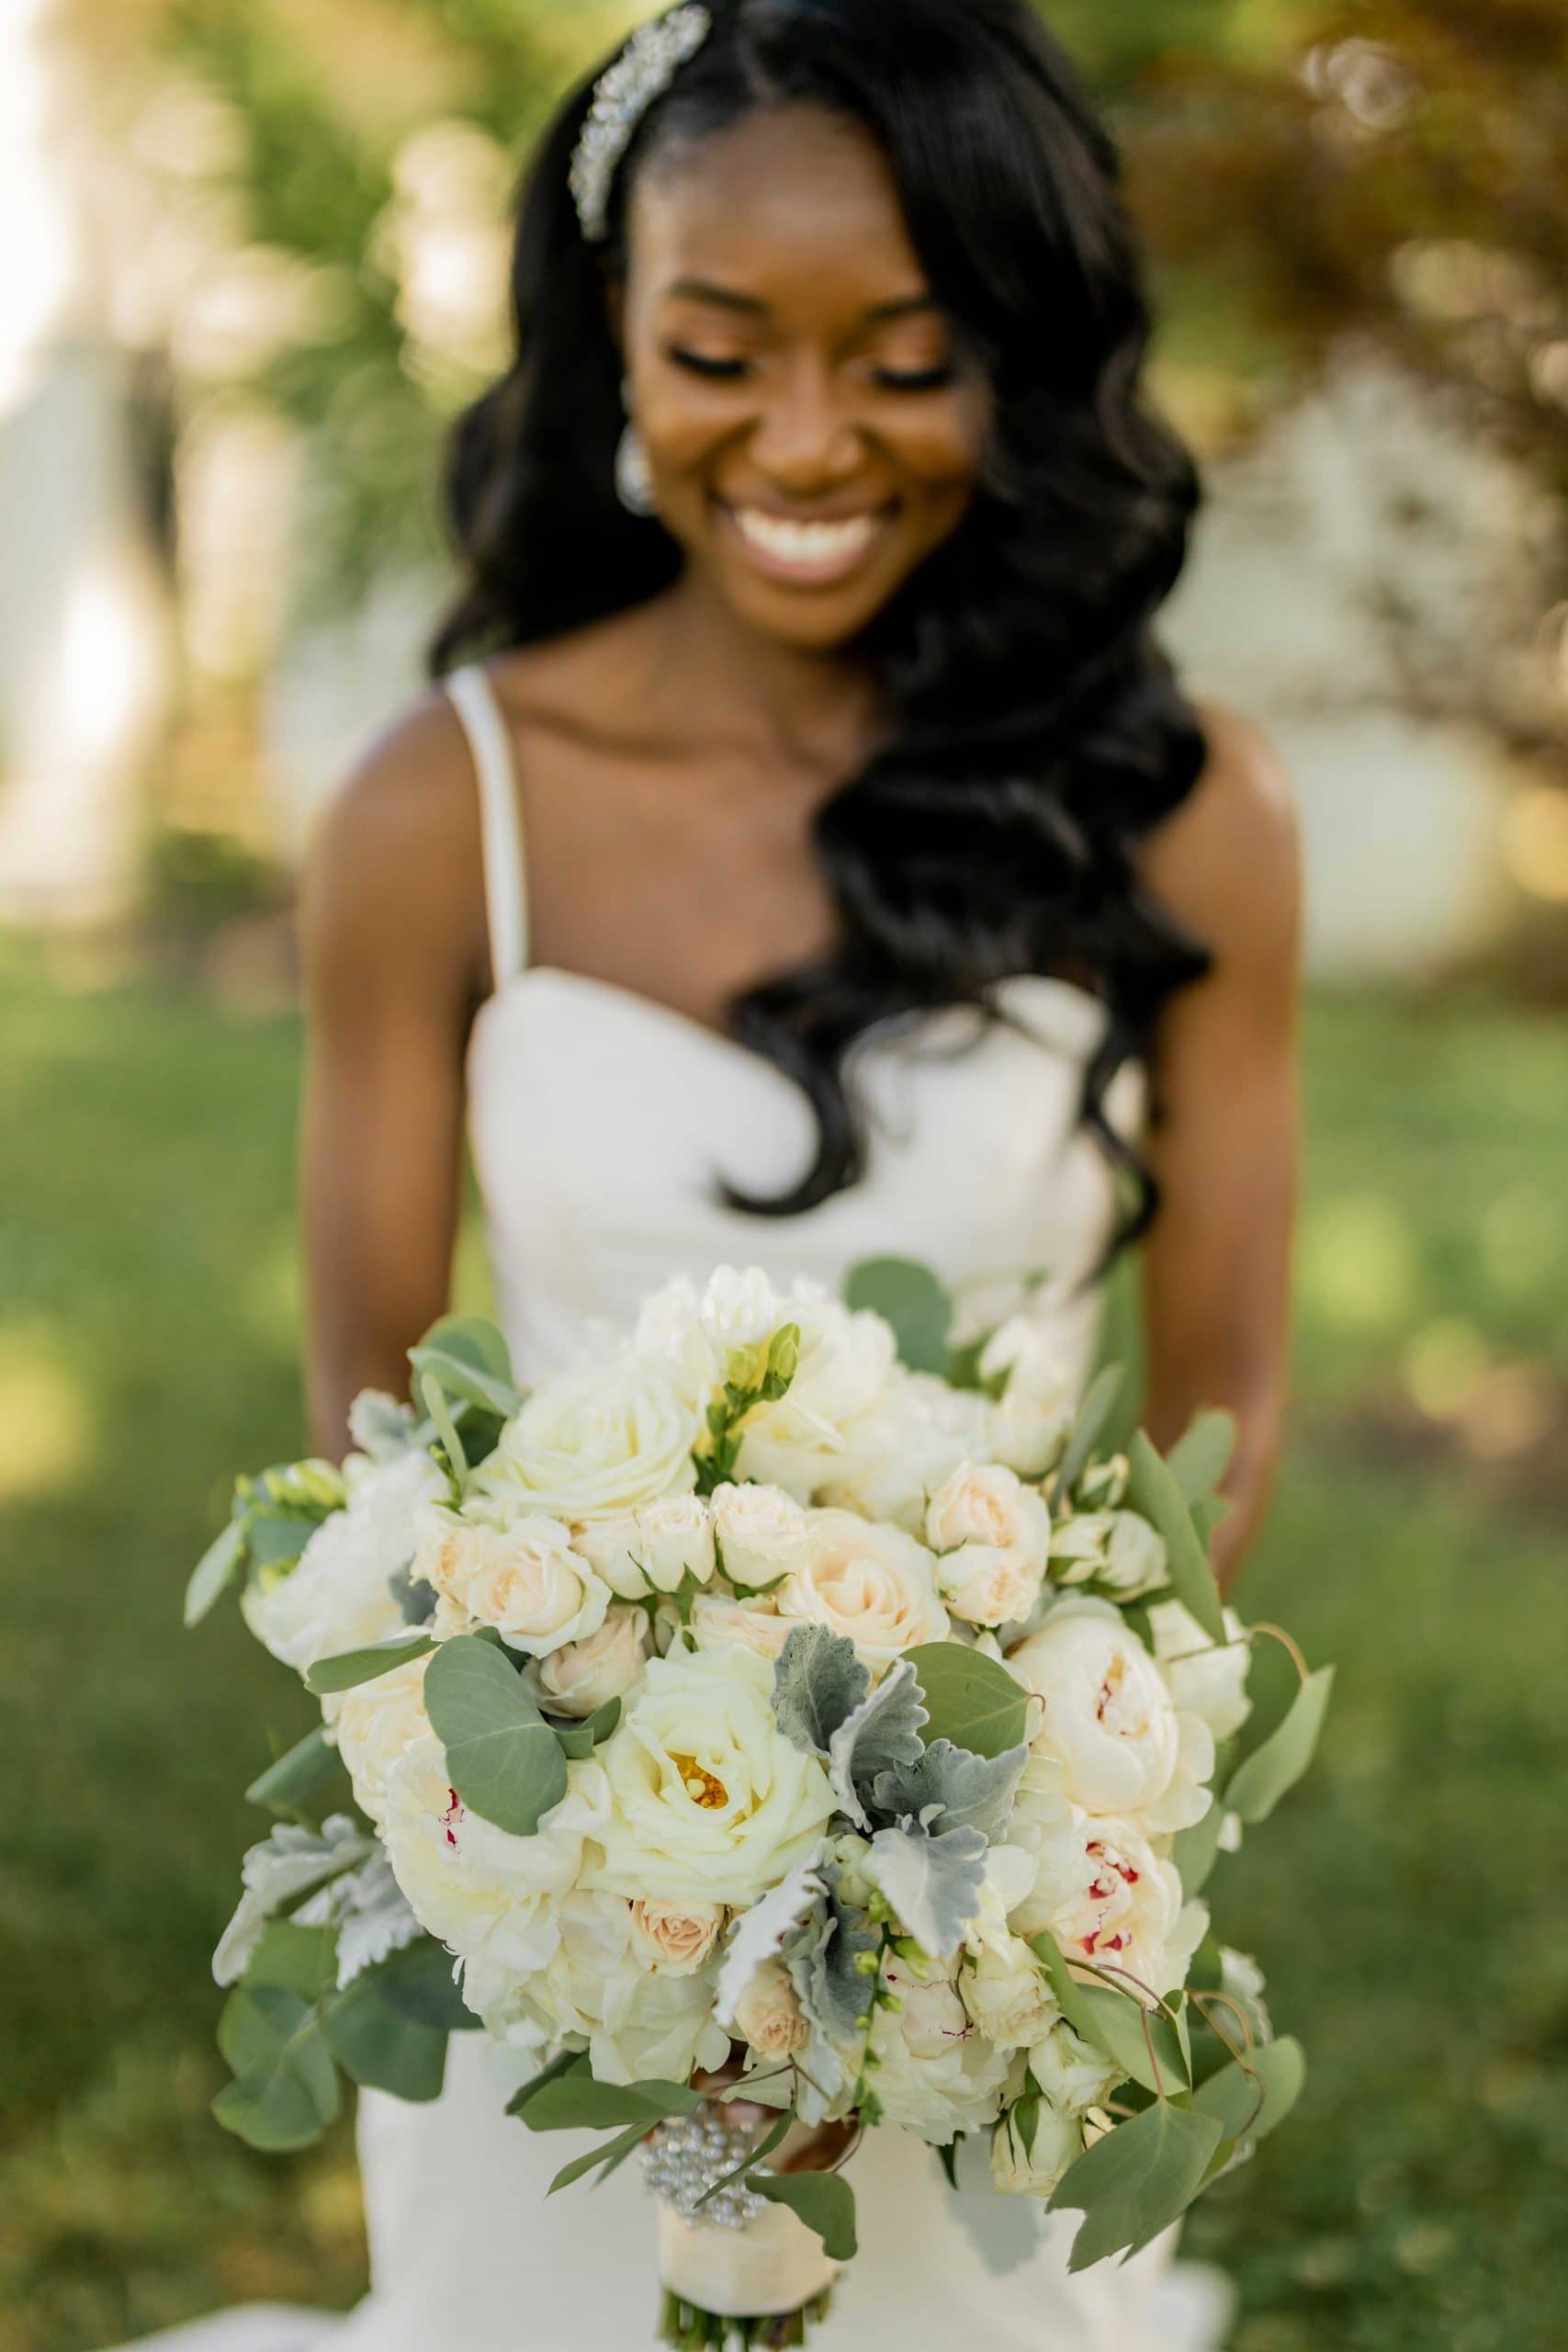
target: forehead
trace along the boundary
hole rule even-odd
[[[677,145],[651,160],[634,190],[630,226],[630,270],[647,291],[688,277],[721,283],[779,303],[804,297],[870,307],[925,291],[926,276],[908,232],[891,164],[868,130],[818,107],[796,105],[758,113],[691,145]]]

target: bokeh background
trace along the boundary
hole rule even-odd
[[[561,84],[642,11],[585,0],[7,0],[0,9],[0,1536],[6,1592],[0,1713],[7,1736],[0,1873],[0,2352],[76,2352],[248,2296],[353,2302],[365,2266],[348,2140],[288,2165],[254,2158],[212,2124],[214,1994],[206,1967],[251,1823],[236,1792],[304,1719],[296,1694],[231,1624],[180,1634],[178,1596],[236,1469],[301,1450],[292,1127],[299,1058],[290,899],[312,817],[355,747],[410,692],[446,575],[433,490],[444,426],[500,359],[508,203],[521,153]],[[1239,2280],[1238,2352],[1543,2352],[1568,2340],[1561,2190],[1568,2152],[1568,1891],[1561,1866],[1568,1465],[1568,9],[1551,0],[1049,0],[1122,132],[1165,307],[1158,388],[1208,466],[1212,505],[1168,633],[1200,690],[1239,703],[1276,735],[1301,790],[1311,888],[1308,1193],[1301,1237],[1296,1413],[1286,1471],[1247,1599],[1345,1668],[1334,1733],[1312,1787],[1215,1882],[1235,1940],[1259,1950],[1314,2068],[1300,2120],[1201,2209],[1189,2237]]]

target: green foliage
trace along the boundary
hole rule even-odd
[[[275,2154],[310,2145],[334,2118],[339,2103],[338,2077],[311,2007],[301,1996],[277,1984],[261,1984],[238,1988],[226,2005],[220,2024],[220,2047],[237,2078],[214,2099],[211,2112],[225,2128],[258,2150]]]
[[[843,1287],[844,1303],[853,1311],[873,1311],[893,1326],[901,1362],[912,1371],[945,1375],[950,1367],[950,1337],[953,1317],[953,1301],[931,1269],[914,1261],[890,1257],[863,1261],[850,1272]]]
[[[947,1740],[981,1757],[995,1758],[1009,1752],[1028,1741],[1030,1696],[1002,1666],[980,1653],[946,1643],[921,1645],[905,1654],[914,1668],[930,1716],[928,1738]]]
[[[336,1747],[328,1741],[321,1725],[313,1728],[246,1788],[246,1802],[288,1819],[304,1818],[316,1821],[352,1800],[351,1783]]]
[[[1177,1478],[1143,1430],[1134,1432],[1129,1449],[1128,1504],[1154,1524],[1166,1544],[1170,1588],[1204,1632],[1219,1644],[1227,1639],[1223,1606],[1211,1566]]]
[[[1260,2141],[1282,2122],[1295,2105],[1305,2082],[1305,2061],[1300,2043],[1290,2036],[1252,2050],[1213,2074],[1193,2094],[1192,2108],[1218,2120],[1225,2142]]]
[[[447,2031],[411,2017],[403,2007],[387,1999],[380,1985],[378,1969],[362,1973],[328,2009],[322,2030],[333,2055],[353,2081],[416,2104],[429,2103],[439,2097],[445,2080]]]
[[[1126,1381],[1121,1366],[1111,1364],[1101,1367],[1091,1382],[1080,1406],[1068,1442],[1053,1478],[1053,1492],[1059,1497],[1070,1497],[1087,1467],[1120,1399]]]
[[[1122,2250],[1136,2251],[1153,2241],[1182,2213],[1199,2191],[1222,2137],[1222,2125],[1214,2117],[1177,2106],[1168,2099],[1158,2101],[1100,2139],[1074,2162],[1050,2200],[1049,2211],[1081,2210],[1087,2215],[1074,2241],[1069,2267],[1077,2273]]]
[[[441,1645],[425,1675],[424,1699],[431,1724],[445,1748],[450,1782],[464,1804],[509,1834],[526,1837],[536,1833],[541,1818],[566,1796],[568,1783],[567,1762],[560,1743],[501,1650],[475,1636],[462,1636]]]
[[[1225,1410],[1211,1409],[1200,1412],[1167,1457],[1168,1466],[1185,1501],[1195,1511],[1199,1505],[1213,1497],[1234,1455],[1237,1432],[1235,1416]]]
[[[1326,1668],[1309,1675],[1280,1727],[1241,1763],[1225,1790],[1225,1805],[1249,1825],[1266,1821],[1280,1801],[1304,1775],[1314,1757],[1333,1690],[1335,1668]]]
[[[854,2195],[849,2182],[840,2175],[822,2173],[776,2174],[763,2172],[748,2175],[747,2187],[769,2201],[787,2206],[821,2241],[829,2258],[842,2262],[852,2261],[857,2251]]]
[[[623,2086],[595,2081],[584,2058],[581,2057],[554,2075],[547,2071],[514,2100],[509,2111],[519,2115],[529,2129],[537,2132],[637,2127],[644,2132],[667,2118],[693,2113],[702,2104],[703,2095],[683,2084],[646,2080]]]
[[[798,1366],[801,1333],[797,1324],[783,1326],[766,1344],[735,1350],[729,1357],[722,1396],[708,1408],[705,1440],[697,1453],[697,1491],[707,1496],[734,1479],[747,1422],[760,1407],[783,1401],[793,1384]]]
[[[319,1661],[305,1674],[306,1686],[316,1697],[337,1694],[380,1679],[409,1663],[430,1655],[437,1645],[430,1635],[405,1635]]]
[[[431,1379],[449,1400],[476,1407],[505,1420],[514,1417],[524,1400],[513,1382],[510,1351],[503,1335],[488,1318],[461,1315],[442,1319],[409,1354],[415,1387]]]

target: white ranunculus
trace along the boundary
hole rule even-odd
[[[701,1586],[712,1581],[716,1564],[715,1531],[710,1507],[703,1498],[692,1493],[667,1497],[624,1516],[584,1528],[578,1538],[579,1545],[613,1592],[624,1600],[638,1600],[653,1593],[676,1593],[689,1579]]]
[[[354,1785],[355,1799],[369,1818],[379,1826],[383,1818],[391,1771],[412,1748],[433,1736],[422,1693],[430,1652],[392,1671],[349,1690],[340,1699],[335,1724],[335,1741]]]
[[[823,1464],[816,1498],[827,1506],[855,1510],[869,1519],[889,1521],[918,1536],[924,1532],[929,1499],[964,1462],[987,1460],[991,1452],[988,1400],[976,1392],[954,1389],[934,1375],[900,1373],[895,1374],[871,1407],[845,1427],[838,1454]]]
[[[1154,1994],[1164,1994],[1179,1984],[1207,1923],[1204,1905],[1184,1904],[1180,1880],[1171,1862],[1159,1857],[1134,1822],[1080,1816],[1068,1837],[1050,1843],[1031,1895],[1013,1912],[1013,1928],[1027,1939],[1048,1929],[1067,1957],[1122,1970]]]
[[[980,1375],[987,1384],[1005,1377],[1005,1386],[990,1415],[991,1442],[985,1453],[1004,1462],[1023,1478],[1039,1478],[1053,1466],[1063,1450],[1076,1414],[1081,1384],[1077,1373],[1063,1357],[1054,1335],[1028,1311],[1006,1322],[989,1340],[980,1358]]]
[[[1028,2098],[1010,2109],[995,2128],[991,2141],[991,2169],[993,2183],[998,2193],[1050,2197],[1084,2148],[1084,2133],[1080,2118],[1057,2111],[1047,2099]]]
[[[1062,1766],[1064,1793],[1088,1813],[1135,1815],[1148,1830],[1165,1832],[1192,1825],[1206,1809],[1214,1758],[1213,1738],[1199,1720],[1178,1710],[1159,1668],[1112,1603],[1077,1596],[1054,1607],[1040,1629],[1012,1650],[1006,1662],[1015,1678],[1043,1702],[1032,1747]]]
[[[776,1958],[760,1963],[735,2011],[735,2025],[739,2034],[760,2056],[780,2062],[803,2049],[810,2039],[810,2029],[786,1968]]]
[[[1082,2039],[1065,2019],[1058,2018],[1028,2051],[1029,2071],[1043,2094],[1061,2114],[1078,2115],[1101,2103],[1122,2078],[1122,2071],[1105,2054]]]
[[[908,2129],[932,2145],[948,2145],[957,2135],[987,2129],[996,2119],[1010,2073],[1013,2052],[992,2044],[973,2024],[950,1978],[919,1979],[900,1962],[886,1962],[883,1980],[902,2004],[901,2012],[877,2011],[871,2044],[880,2061],[874,2081],[888,2122]]]
[[[1058,2010],[1042,1964],[1025,1941],[1014,1934],[998,1945],[989,1945],[961,1969],[958,1983],[964,2007],[976,2025],[993,2041],[1005,2047],[1029,2047],[1043,2037]]]
[[[948,1618],[937,1594],[932,1556],[926,1547],[898,1528],[874,1524],[847,1510],[821,1510],[809,1514],[804,1555],[777,1595],[780,1616],[802,1623],[818,1623],[852,1641],[862,1659],[874,1668],[885,1668],[906,1650],[946,1637]]]
[[[772,1662],[777,1660],[794,1627],[793,1621],[781,1617],[772,1598],[735,1599],[712,1591],[700,1594],[693,1604],[690,1631],[693,1642],[698,1652],[721,1651],[734,1645]]]
[[[722,1484],[711,1498],[714,1528],[726,1577],[736,1588],[750,1591],[773,1585],[799,1560],[807,1521],[803,1507],[782,1489],[769,1486]]]
[[[730,2034],[714,2021],[712,1971],[683,1975],[652,1973],[616,1975],[604,1987],[602,2022],[590,2040],[591,2063],[596,2080],[619,2084],[648,2080],[684,2082],[698,2068],[713,2069],[724,2064],[730,2052]]]
[[[628,1358],[552,1375],[540,1383],[503,1431],[498,1448],[476,1474],[476,1485],[504,1518],[542,1513],[577,1524],[619,1518],[662,1498],[690,1492],[696,1479],[692,1453],[702,1428],[700,1414],[659,1365]]]
[[[438,1597],[435,1630],[442,1639],[485,1625],[495,1629],[511,1650],[541,1657],[595,1634],[604,1622],[610,1600],[609,1589],[573,1544],[570,1532],[562,1522],[539,1513],[511,1520],[500,1528],[437,1507],[424,1512],[413,1574],[434,1587]]]
[[[726,1917],[724,1906],[717,1904],[638,1899],[632,1902],[632,1949],[648,1965],[671,1974],[687,1975],[704,1966],[712,1954]]]
[[[445,1476],[427,1454],[412,1452],[366,1469],[355,1477],[346,1507],[330,1516],[311,1536],[297,1564],[282,1575],[265,1574],[242,1592],[242,1610],[252,1633],[278,1658],[302,1674],[321,1659],[389,1640],[408,1630],[401,1604],[391,1589],[391,1579],[406,1570],[413,1555],[416,1522],[424,1505],[446,1489]]]
[[[623,1698],[642,1678],[649,1654],[649,1625],[644,1611],[616,1603],[608,1609],[604,1623],[593,1634],[561,1646],[541,1659],[538,1677],[543,1701],[554,1713],[585,1720],[615,1698]]]
[[[447,1781],[445,1750],[434,1736],[410,1749],[393,1767],[388,1778],[381,1826],[394,1875],[423,1927],[452,1951],[466,1959],[487,1959],[521,1974],[544,1966],[556,1951],[559,1931],[557,1907],[576,1879],[582,1857],[583,1831],[604,1813],[604,1776],[593,1761],[574,1764],[568,1797],[543,1819],[535,1836],[513,1837],[463,1805]]]
[[[599,1852],[585,1867],[583,1883],[631,1895],[748,1905],[811,1850],[833,1809],[834,1796],[819,1762],[797,1750],[776,1728],[772,1713],[773,1672],[762,1658],[733,1646],[688,1656],[682,1648],[653,1661],[617,1730],[599,1751],[609,1784],[610,1817],[595,1835]]]
[[[1156,1656],[1178,1707],[1203,1721],[1217,1742],[1233,1736],[1250,1715],[1252,1703],[1246,1688],[1252,1657],[1241,1620],[1230,1610],[1224,1615],[1228,1645],[1216,1645],[1180,1602],[1170,1599],[1152,1605],[1149,1614]]]

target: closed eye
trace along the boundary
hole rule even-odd
[[[668,346],[667,356],[673,363],[694,374],[710,380],[737,380],[744,375],[748,364],[743,358],[721,358],[702,354],[676,345]]]
[[[934,391],[951,387],[956,379],[956,370],[949,363],[920,371],[876,370],[876,380],[881,387],[890,390],[914,393]]]

